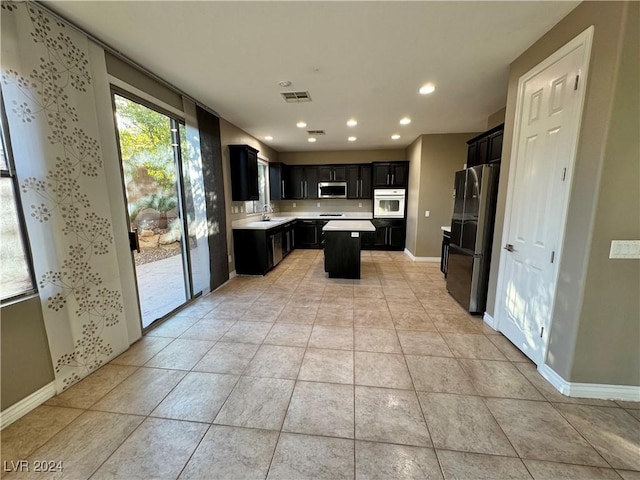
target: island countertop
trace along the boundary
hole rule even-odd
[[[375,226],[368,220],[331,220],[323,227],[323,231],[345,231],[372,232],[376,230]]]

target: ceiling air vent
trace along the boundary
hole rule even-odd
[[[310,135],[316,136],[319,135],[324,135],[326,134],[324,130],[307,130],[307,133]]]
[[[311,102],[311,98],[309,92],[303,91],[297,91],[295,92],[285,92],[281,93],[282,96],[287,103]]]

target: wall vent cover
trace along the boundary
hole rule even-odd
[[[281,94],[284,99],[287,103],[311,102],[311,98],[309,92],[305,91],[295,91],[293,92],[282,92]]]
[[[316,136],[317,135],[324,135],[327,133],[323,130],[307,130],[307,133],[310,135]]]

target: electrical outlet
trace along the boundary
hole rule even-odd
[[[230,255],[228,255],[228,263],[231,263],[232,261],[232,256]]]
[[[240,206],[240,213],[244,213],[244,207],[242,206]]]
[[[363,205],[362,202],[359,202],[358,205],[359,208],[362,208]]]
[[[320,206],[320,202],[317,202],[316,206],[319,208]]]
[[[425,217],[429,217],[430,215],[430,211],[426,210],[428,211],[425,211]]]
[[[293,208],[296,208],[297,207],[297,203],[294,202],[293,204]]]

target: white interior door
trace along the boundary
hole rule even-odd
[[[556,290],[557,272],[566,216],[566,210],[582,108],[590,38],[581,38],[587,31],[554,54],[520,79],[505,221],[499,276],[497,307],[498,328],[536,364],[540,364],[544,357]]]

